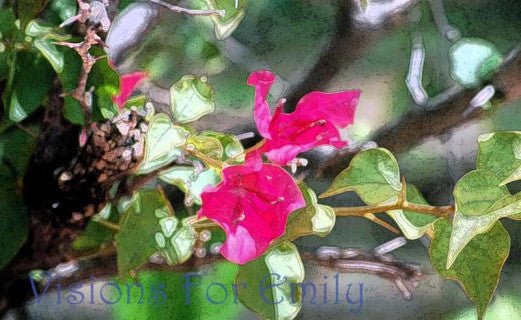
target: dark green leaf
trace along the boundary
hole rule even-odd
[[[136,194],[130,205],[123,215],[121,222],[121,229],[116,235],[116,240],[118,255],[118,268],[120,275],[125,276],[130,270],[138,267],[145,263],[152,254],[159,252],[167,259],[168,263],[173,265],[182,263],[189,259],[193,251],[197,235],[191,226],[184,221],[180,221],[174,216],[166,199],[156,190],[142,190]]]
[[[29,22],[31,20],[38,16],[46,7],[50,0],[18,0],[17,9],[18,7],[18,17],[20,20],[21,27],[24,28]]]
[[[433,266],[439,274],[446,278],[455,280],[461,283],[470,299],[475,303],[478,317],[478,319],[482,319],[489,303],[498,284],[500,272],[509,254],[510,244],[510,238],[507,232],[499,221],[489,232],[478,235],[466,246],[450,268],[447,269],[447,257],[449,249],[449,240],[451,236],[451,224],[449,220],[445,219],[440,219],[434,225],[435,234],[431,244],[430,251],[431,261]]]
[[[159,230],[158,221],[155,211],[161,212],[168,209],[163,199],[159,193],[155,190],[144,190],[137,193],[137,197],[130,207],[123,214],[121,221],[121,230],[116,234],[117,254],[119,275],[126,276],[130,270],[138,267],[147,262],[148,258],[157,251],[155,239],[155,233]]]
[[[15,122],[22,121],[38,107],[42,104],[44,99],[51,88],[54,75],[52,68],[42,55],[28,51],[21,51],[17,53],[16,62],[16,69],[9,92],[3,93],[8,95],[8,100],[9,110],[8,114],[10,119]]]
[[[2,249],[0,252],[0,270],[4,268],[18,251],[27,238],[28,232],[28,222],[26,209],[21,194],[21,187],[16,185],[16,180],[7,178],[7,174],[1,173],[7,170],[0,162],[0,179],[1,183],[0,188],[0,246]]]
[[[117,224],[119,217],[117,210],[110,204],[107,204],[102,210],[102,211],[89,222],[85,230],[72,244],[73,249],[77,251],[86,251],[95,250],[113,242],[115,231],[114,231],[102,226],[95,221],[97,219],[105,219]]]

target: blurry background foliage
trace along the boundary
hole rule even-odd
[[[320,0],[249,0],[243,21],[227,40],[217,40],[211,19],[207,17],[187,17],[146,6],[148,14],[135,17],[134,26],[149,18],[148,33],[123,52],[115,52],[114,56],[124,72],[146,69],[152,77],[144,89],[154,101],[165,102],[164,95],[172,84],[188,73],[207,77],[217,93],[216,113],[202,119],[197,126],[206,129],[226,129],[228,133],[239,134],[253,128],[252,116],[253,89],[246,85],[246,77],[255,69],[266,68],[274,71],[279,78],[270,95],[271,102],[288,95],[307,75],[331,43],[338,23],[348,23],[337,20],[338,1]],[[340,67],[324,91],[330,91],[360,88],[363,92],[354,124],[346,133],[355,144],[367,141],[378,128],[396,121],[414,105],[405,84],[411,50],[411,40],[414,33],[422,34],[426,54],[422,83],[431,97],[456,84],[450,75],[448,54],[451,44],[436,28],[428,1],[423,0],[410,9],[399,21],[373,31],[366,31],[367,39],[360,54],[359,42],[344,48],[338,55],[357,58]],[[454,184],[464,173],[474,168],[478,134],[492,131],[521,129],[521,99],[502,106],[495,112],[441,136],[430,138],[406,152],[396,155],[402,172],[408,181],[417,185],[429,203],[437,205],[451,203]],[[351,274],[342,276],[342,282],[364,283],[366,289],[361,315],[348,315],[346,306],[305,304],[298,319],[339,319],[343,318],[374,319],[384,315],[388,319],[472,319],[473,311],[471,304],[454,282],[443,280],[430,268],[428,277],[414,292],[414,301],[405,302],[392,284],[371,276]],[[97,305],[95,314],[88,306],[79,306],[69,309],[55,305],[55,297],[50,297],[41,304],[31,303],[28,309],[31,316],[37,318],[73,317],[81,319],[105,318],[110,314],[121,319],[247,319],[256,317],[230,299],[223,305],[211,305],[196,289],[193,304],[183,305],[184,293],[180,290],[166,291],[169,299],[165,304],[153,306],[119,303],[111,307]],[[517,0],[447,0],[443,2],[449,22],[460,31],[463,38],[478,38],[491,42],[503,56],[521,42],[521,6]],[[0,208],[23,211],[20,195],[18,177],[22,175],[34,143],[24,131],[12,130],[0,138]],[[511,254],[503,271],[496,296],[485,319],[521,319],[521,313],[521,238],[521,227],[510,221],[503,221],[512,238]],[[326,239],[311,237],[298,240],[297,244],[304,249],[330,244],[369,248],[391,239],[394,235],[362,219],[339,219],[336,227]],[[42,92],[50,84],[42,78],[52,73],[52,67],[36,51],[30,56],[20,55],[18,70],[38,77]],[[43,18],[55,26],[76,13],[76,0],[51,0]],[[396,251],[397,258],[418,263],[429,268],[428,252],[418,240]],[[167,282],[169,288],[179,288],[184,280],[180,274],[150,271],[139,275],[142,283]],[[211,274],[203,280],[231,283],[236,267],[226,262],[205,270]],[[324,202],[333,205],[362,205],[354,194],[343,194]],[[119,1],[123,16],[143,7],[143,2]],[[325,271],[307,266],[306,280],[320,282]],[[32,90],[25,111],[30,113],[39,101],[38,90]],[[312,180],[308,183],[319,193],[327,188],[328,180]],[[6,72],[7,52],[0,50],[0,76]],[[7,236],[21,244],[26,234],[22,232]],[[6,21],[11,17],[0,16],[0,31],[5,34]],[[204,7],[204,0],[186,2],[190,6]],[[24,221],[8,222],[15,229]],[[19,83],[19,90],[24,91],[24,83]]]

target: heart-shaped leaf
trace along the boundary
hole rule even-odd
[[[509,254],[510,246],[510,238],[508,233],[499,221],[487,232],[479,235],[472,239],[451,266],[447,268],[448,263],[447,258],[449,250],[449,239],[451,237],[451,224],[449,220],[445,219],[439,219],[434,225],[434,236],[430,248],[431,263],[438,273],[446,278],[455,280],[461,283],[470,299],[475,303],[478,317],[481,320],[498,284],[500,272]]]
[[[207,79],[204,77],[196,77],[191,75],[187,75],[182,78],[170,88],[171,106],[172,112],[176,120],[182,123],[192,122],[200,118],[205,115],[213,112],[215,108],[215,93],[212,87],[207,83]]]
[[[355,191],[362,199],[365,203],[373,205],[384,202],[399,194],[402,187],[400,180],[399,168],[395,158],[388,150],[381,148],[375,148],[359,152],[352,160],[348,168],[341,172],[334,180],[331,185],[320,197],[328,197],[348,191]]]
[[[243,18],[245,14],[246,8],[249,0],[205,0],[208,6],[212,10],[225,10],[225,15],[223,16],[216,15],[210,16],[215,26],[215,32],[217,39],[221,40],[225,39],[230,36],[233,32],[239,25]]]
[[[136,174],[143,174],[151,172],[169,164],[183,152],[178,148],[185,143],[189,133],[187,130],[179,126],[174,125],[168,116],[164,114],[155,114],[152,118],[149,124],[145,141],[145,155],[143,160],[136,172]]]

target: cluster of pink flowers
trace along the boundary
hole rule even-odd
[[[268,71],[256,71],[249,76],[247,83],[255,87],[254,118],[259,132],[266,142],[261,147],[247,154],[245,163],[226,167],[222,172],[222,180],[216,187],[207,187],[202,195],[202,206],[198,213],[198,218],[205,217],[214,221],[222,227],[227,237],[219,252],[228,260],[240,264],[244,264],[263,255],[273,241],[284,234],[289,215],[294,211],[306,205],[300,190],[292,176],[280,166],[288,164],[301,153],[321,145],[330,145],[340,149],[348,144],[341,139],[339,130],[353,123],[355,112],[361,92],[357,90],[332,93],[312,92],[302,97],[293,113],[283,113],[284,100],[280,100],[272,115],[267,99],[271,87],[275,81],[274,75]],[[143,71],[121,76],[120,93],[112,99],[121,110],[133,92],[147,76]],[[262,155],[266,156],[272,163],[262,163]]]
[[[359,90],[347,91],[334,93],[312,92],[304,96],[298,103],[293,113],[283,113],[283,101],[279,101],[273,116],[266,100],[270,89],[275,80],[274,75],[268,71],[258,71],[251,74],[247,83],[255,87],[254,117],[260,134],[266,141],[260,148],[248,154],[245,163],[224,168],[222,172],[222,180],[216,187],[209,187],[202,193],[202,206],[198,213],[199,218],[206,217],[218,223],[224,230],[227,237],[219,252],[228,260],[240,264],[244,264],[261,256],[273,241],[284,234],[289,215],[294,211],[307,205],[293,177],[279,166],[288,164],[299,154],[320,145],[331,145],[338,148],[344,147],[348,144],[340,138],[339,128],[343,128],[352,123],[360,94]],[[273,164],[261,162],[263,153]]]

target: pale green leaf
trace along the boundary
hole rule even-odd
[[[473,216],[462,214],[456,205],[456,210],[453,221],[453,228],[450,240],[450,244],[447,261],[447,266],[452,265],[458,256],[469,242],[477,235],[484,233],[491,229],[498,220],[505,217],[514,216],[521,213],[521,193],[518,193],[513,196],[509,194],[500,199],[493,204],[485,215],[477,216]]]
[[[500,180],[495,174],[488,170],[482,169],[470,171],[459,180],[454,189],[455,202],[459,212],[466,215],[484,215],[488,213],[491,206],[500,199],[509,194],[508,190],[506,186],[500,186]]]
[[[50,40],[45,40],[37,39],[33,42],[35,46],[49,62],[57,73],[61,73],[63,70],[65,62],[64,61],[64,54],[60,51],[57,48]]]
[[[283,241],[291,241],[299,237],[310,235],[316,235],[322,237],[328,236],[335,224],[336,216],[334,211],[330,206],[318,204],[316,195],[313,190],[303,183],[300,183],[299,186],[306,202],[306,207],[297,210],[290,214],[286,226],[286,231],[284,235],[275,241],[274,245],[275,245]]]
[[[239,267],[239,272],[236,278],[235,282],[237,286],[238,297],[242,304],[263,318],[275,320],[287,320],[294,319],[297,315],[302,305],[302,292],[301,287],[294,284],[301,283],[304,279],[305,273],[303,264],[297,248],[291,242],[285,242],[257,259]]]
[[[180,155],[182,151],[178,147],[184,144],[189,134],[184,128],[174,125],[168,116],[164,114],[156,114],[151,118],[145,140],[145,155],[143,160],[136,172],[138,174],[143,174],[151,172],[171,163],[176,158]]]
[[[160,179],[168,183],[176,186],[193,198],[195,204],[201,204],[201,194],[207,186],[216,186],[221,180],[220,175],[213,169],[208,169],[196,174],[194,167],[184,166],[175,166],[158,174]]]
[[[241,0],[237,1],[238,6],[235,8],[236,0],[205,0],[206,3],[211,10],[225,10],[225,14],[224,17],[217,15],[210,16],[215,26],[215,32],[217,39],[221,40],[225,39],[231,35],[236,28],[237,28],[244,17],[246,10],[247,5],[249,0]]]
[[[450,48],[449,52],[450,72],[453,79],[464,86],[470,88],[474,88],[478,87],[486,80],[490,78],[501,64],[503,60],[502,55],[492,43],[478,38],[463,38],[457,42]]]
[[[181,123],[185,123],[194,121],[205,115],[213,112],[215,108],[215,93],[212,87],[207,83],[207,79],[204,77],[196,77],[191,75],[187,75],[182,78],[170,88],[171,108],[175,119]]]

